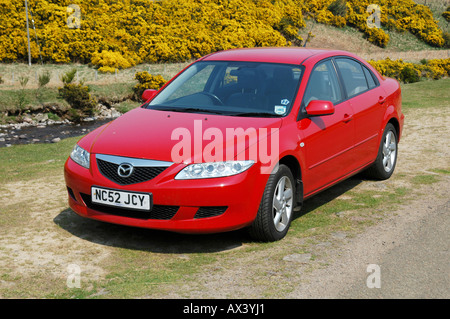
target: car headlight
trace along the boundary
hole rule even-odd
[[[73,161],[82,166],[89,169],[90,165],[90,153],[85,150],[76,144],[73,149],[70,155],[70,157]]]
[[[243,172],[250,168],[255,162],[251,160],[246,161],[237,161],[215,162],[194,164],[188,165],[175,176],[175,180],[195,179],[214,178],[219,177],[223,177],[235,175]]]

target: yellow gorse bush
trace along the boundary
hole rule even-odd
[[[382,29],[367,27],[367,19],[371,13],[366,11],[369,4],[378,4],[381,11],[381,26],[385,29],[392,29],[411,32],[428,44],[439,47],[444,45],[443,35],[427,6],[415,4],[412,0],[188,0],[166,0],[160,1],[137,0],[28,0],[29,9],[34,19],[42,56],[45,61],[60,63],[74,62],[91,63],[104,73],[146,62],[176,62],[189,60],[216,51],[242,47],[285,46],[301,44],[303,40],[298,31],[305,27],[304,16],[312,16],[319,22],[341,27],[346,25],[357,28],[365,34],[368,40],[382,47],[388,45],[389,37]],[[24,0],[0,0],[0,61],[27,61],[27,45]],[[39,60],[39,49],[36,42],[31,41],[31,56],[34,61]],[[344,11],[336,13],[335,1],[340,1],[339,7]]]
[[[99,66],[99,71],[105,73],[109,72],[110,73],[114,73],[116,69],[124,69],[133,66],[131,62],[122,56],[121,52],[115,52],[107,50],[103,50],[102,52],[95,52],[92,54],[91,63],[96,66]]]
[[[153,75],[147,72],[147,71],[144,71],[140,72],[136,72],[135,74],[135,78],[138,82],[133,88],[134,95],[134,99],[136,100],[140,100],[141,98],[142,93],[147,89],[154,89],[159,90],[162,86],[166,84],[168,82],[160,75]]]
[[[35,21],[37,35],[44,60],[59,63],[74,62],[91,63],[104,71],[131,66],[144,62],[169,62],[184,61],[216,51],[239,47],[270,46],[287,46],[293,41],[301,41],[298,31],[304,24],[301,7],[293,0],[266,1],[262,0],[218,0],[214,1],[196,0],[168,0],[160,1],[138,0],[29,0],[28,5]],[[0,61],[27,60],[27,47],[24,0],[0,0],[0,57]],[[39,52],[36,42],[32,40],[31,57],[36,61],[39,57]],[[74,10],[73,6],[78,6],[79,10]],[[76,17],[79,24],[73,23]]]
[[[450,76],[450,58],[446,59],[435,59],[425,60],[424,63],[415,63],[405,62],[401,59],[397,60],[392,60],[388,58],[387,59],[374,61],[374,60],[367,61],[384,76],[395,78],[400,81],[407,83],[419,81],[420,78],[439,79],[443,77]]]

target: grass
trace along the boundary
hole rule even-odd
[[[402,93],[403,99],[402,104],[404,109],[436,107],[449,107],[450,95],[450,78],[445,78],[437,81],[433,80],[422,81],[406,85],[402,85]]]
[[[106,74],[99,73],[93,68],[87,65],[77,64],[34,64],[30,66],[24,63],[0,63],[0,74],[4,82],[0,86],[0,90],[11,90],[20,88],[19,77],[27,77],[29,81],[26,88],[34,89],[38,87],[38,76],[47,70],[51,75],[48,87],[55,87],[62,86],[61,76],[68,71],[74,68],[78,69],[78,76],[75,77],[75,81],[82,81],[88,85],[109,85],[117,83],[129,83],[133,81],[135,72],[146,71],[155,75],[159,74],[166,78],[172,77],[188,64],[188,62],[182,63],[160,64],[141,64],[131,68],[122,70],[118,70],[117,74],[106,73]]]
[[[4,184],[8,182],[17,181],[25,181],[42,178],[49,175],[56,175],[62,172],[64,162],[69,156],[72,149],[76,142],[81,137],[75,137],[62,140],[58,143],[35,144],[23,145],[15,145],[11,147],[0,149],[0,184]]]
[[[335,241],[331,234],[341,232],[350,236],[363,230],[389,214],[400,204],[418,195],[419,185],[432,185],[450,174],[449,168],[434,168],[434,174],[421,172],[394,175],[393,179],[404,182],[404,187],[390,181],[368,183],[362,176],[358,175],[337,185],[306,201],[301,211],[297,212],[287,237],[280,243],[254,243],[242,232],[202,236],[192,236],[144,230],[99,223],[83,219],[67,209],[63,182],[60,188],[57,198],[44,204],[34,203],[33,198],[28,198],[9,203],[7,190],[8,184],[19,182],[32,185],[48,185],[62,179],[63,165],[78,138],[69,138],[54,144],[41,144],[19,145],[0,149],[0,198],[0,228],[2,232],[0,250],[0,255],[7,257],[8,245],[26,245],[24,252],[38,249],[38,253],[77,257],[80,263],[99,263],[106,275],[94,279],[83,274],[80,289],[67,288],[64,274],[56,277],[44,269],[60,269],[57,263],[23,273],[17,274],[13,265],[5,267],[0,278],[10,286],[0,285],[0,296],[7,298],[143,298],[166,297],[175,286],[182,296],[188,297],[196,289],[201,290],[203,283],[195,280],[205,272],[206,279],[214,280],[228,269],[254,268],[254,276],[250,280],[265,298],[279,297],[293,288],[288,283],[295,278],[290,267],[281,263],[283,256],[295,253],[312,253],[311,262],[306,271],[310,271],[321,257],[317,250],[317,243]],[[450,79],[402,85],[404,107],[426,109],[431,101],[435,107],[448,107]],[[49,233],[55,246],[40,244],[36,246],[27,246],[33,237]],[[33,223],[22,227],[38,211],[44,216],[33,219]],[[25,260],[18,266],[34,269],[31,261]],[[107,256],[98,261],[100,249]],[[125,90],[125,86],[119,84],[113,90]],[[367,187],[371,183],[382,187]],[[278,286],[279,280],[286,283]],[[124,108],[133,106],[124,104]]]
[[[20,107],[20,103],[19,98],[20,94],[22,94],[22,90],[18,89],[8,90],[0,90],[0,112],[6,112],[4,111],[13,112],[20,110],[25,111],[29,109],[34,109],[42,105],[41,101],[45,101],[45,103],[54,103],[63,107],[68,107],[68,104],[62,99],[58,97],[58,92],[56,88],[44,88],[40,90],[41,97],[38,98],[36,89],[25,89],[23,93],[25,101],[25,107]]]
[[[439,174],[450,175],[450,170],[448,169],[433,169],[432,171],[437,173]]]
[[[427,185],[435,183],[439,181],[440,179],[435,175],[427,175],[421,174],[423,175],[417,175],[412,178],[412,182],[417,185]]]

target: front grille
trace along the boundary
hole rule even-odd
[[[97,158],[97,162],[99,170],[104,176],[120,185],[127,185],[139,183],[151,180],[157,176],[168,167],[139,167],[141,166],[134,167],[132,174],[128,177],[122,177],[118,175],[118,170],[119,164],[114,163],[103,160]]]
[[[153,205],[152,210],[150,211],[138,211],[124,208],[120,208],[103,205],[92,203],[90,194],[79,193],[87,207],[103,213],[119,216],[133,218],[148,220],[148,219],[163,220],[169,220],[174,217],[178,210],[179,206]]]
[[[224,206],[206,206],[204,207],[200,207],[196,213],[194,217],[194,219],[206,218],[211,217],[218,216],[224,213],[228,207]]]

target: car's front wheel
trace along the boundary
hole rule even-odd
[[[250,234],[254,239],[262,241],[274,241],[282,239],[286,234],[289,228],[292,219],[294,206],[296,202],[295,197],[295,185],[293,176],[289,168],[284,165],[279,165],[278,169],[269,177],[257,215],[255,220],[249,229]]]
[[[375,161],[371,167],[367,171],[370,176],[377,179],[384,180],[389,178],[393,173],[396,165],[398,152],[397,148],[398,146],[398,142],[397,133],[394,127],[391,123],[388,123],[384,130],[383,137],[380,144],[377,157]]]

